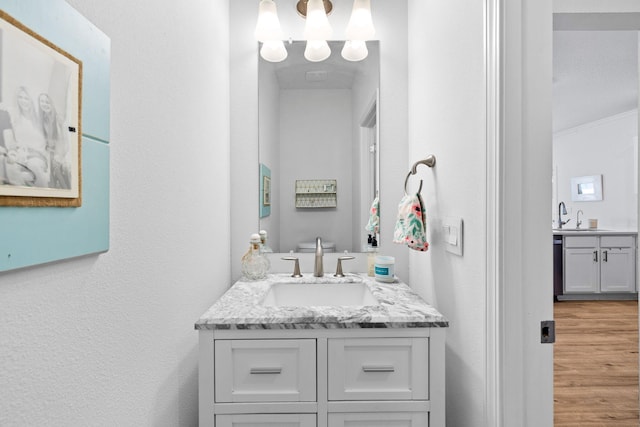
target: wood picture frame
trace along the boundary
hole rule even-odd
[[[265,165],[261,163],[260,166],[260,184],[259,182],[260,194],[259,196],[260,200],[259,206],[260,212],[260,218],[263,218],[269,216],[271,212],[271,204],[272,200],[271,193],[271,170]]]
[[[82,205],[81,190],[81,144],[82,62],[73,56],[2,11],[0,11],[0,206],[12,206],[35,207],[41,206],[78,207]]]

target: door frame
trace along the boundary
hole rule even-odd
[[[547,221],[551,206],[551,185],[539,185],[551,179],[551,64],[552,0],[485,0],[485,55],[487,183],[486,228],[487,271],[486,356],[486,395],[485,426],[553,426],[553,346],[540,343],[540,321],[553,319],[553,286],[539,287],[540,283],[552,283],[551,221]]]
[[[487,268],[486,273],[487,292],[486,335],[486,383],[485,426],[553,426],[553,347],[540,344],[540,321],[553,318],[552,286],[537,289],[536,284],[552,282],[551,244],[545,241],[551,239],[549,214],[551,206],[551,84],[553,13],[640,13],[640,2],[632,0],[539,0],[485,0],[485,57],[487,182],[486,229]],[[538,189],[542,181],[547,189]],[[548,141],[541,148],[540,141]]]

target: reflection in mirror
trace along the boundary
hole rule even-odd
[[[379,41],[367,42],[369,54],[365,60],[358,62],[348,62],[339,55],[344,42],[330,42],[332,53],[328,59],[317,64],[304,60],[305,42],[295,41],[286,45],[289,55],[282,63],[271,63],[259,58],[259,155],[261,167],[271,170],[269,215],[261,208],[260,228],[268,231],[268,245],[276,252],[299,252],[314,251],[316,237],[321,237],[326,251],[339,251],[360,252],[367,243],[367,225],[371,204],[379,194],[379,140],[378,135]]]

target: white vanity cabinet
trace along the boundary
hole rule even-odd
[[[636,292],[636,238],[632,235],[601,235],[575,236],[564,236],[563,242],[564,250],[564,294],[598,294],[631,293]]]
[[[200,329],[199,364],[199,398],[200,426],[231,427],[386,427],[390,426],[423,427],[444,427],[444,345],[445,329],[440,327],[426,328],[403,328],[289,329],[259,330],[232,330]]]

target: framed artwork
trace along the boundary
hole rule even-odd
[[[271,205],[271,172],[269,168],[263,164],[260,164],[260,218],[266,217],[270,215]]]
[[[82,62],[0,10],[0,206],[47,206],[76,207],[81,205],[81,98]]]
[[[269,176],[264,176],[263,179],[263,205],[266,206],[270,206],[271,204],[271,196],[270,198],[271,191],[271,187],[270,182],[271,180]]]
[[[571,187],[572,201],[599,201],[603,200],[602,185],[602,175],[589,176],[575,177],[571,178]]]

